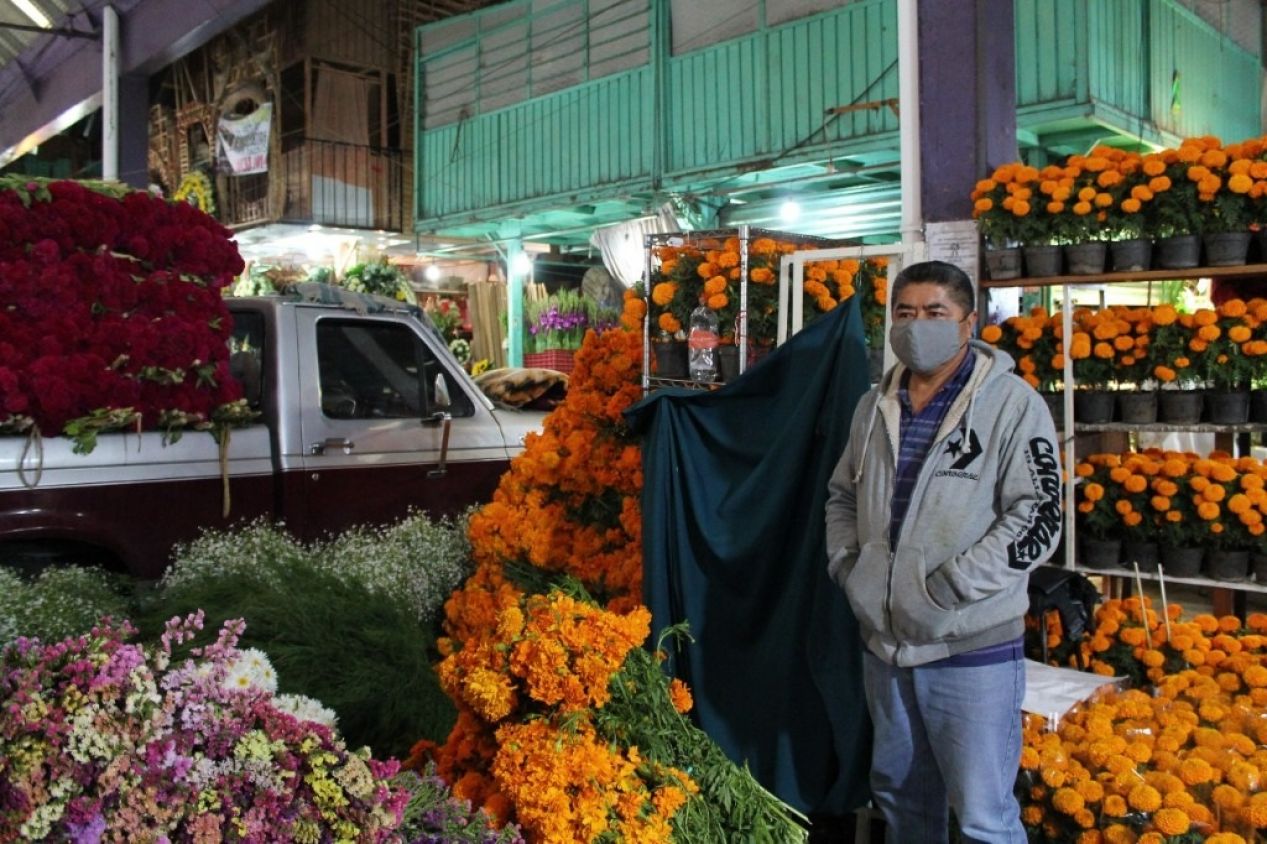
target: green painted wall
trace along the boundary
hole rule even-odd
[[[1153,142],[1170,142],[1189,135],[1216,134],[1229,142],[1255,136],[1261,132],[1259,106],[1262,79],[1259,59],[1173,0],[1015,0],[1019,124],[1024,127],[1042,126],[1047,121],[1083,118]],[[1172,81],[1178,73],[1179,109],[1172,109]]]
[[[834,148],[844,154],[848,141],[897,130],[897,117],[888,109],[864,110],[833,117],[824,114],[828,108],[897,97],[896,3],[886,0],[852,3],[828,14],[815,16],[667,60],[667,178],[673,179],[708,170],[732,170],[741,163],[783,155],[791,149],[805,155]]]
[[[511,206],[543,197],[575,196],[577,202],[607,196],[615,187],[648,184],[652,174],[654,107],[649,67],[595,81],[416,135],[417,219],[441,218],[495,206]]]
[[[649,17],[651,58],[646,65],[429,130],[418,124],[416,136],[416,218],[423,229],[497,218],[700,183],[741,172],[844,155],[879,146],[896,147],[897,117],[888,109],[860,110],[832,118],[824,113],[832,107],[897,97],[896,0],[858,0],[830,11],[677,56],[670,56],[655,22],[665,18],[663,0],[653,0]],[[1093,128],[1165,142],[1187,135],[1213,133],[1230,142],[1260,134],[1261,69],[1256,58],[1172,0],[1016,0],[1018,125],[1038,132]],[[1172,76],[1179,72],[1179,110],[1172,109]],[[656,124],[656,97],[663,97],[664,126]],[[419,80],[428,66],[425,54],[418,59]]]

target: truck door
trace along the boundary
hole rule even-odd
[[[330,313],[327,309],[299,308],[301,419],[305,526],[291,526],[309,539],[357,524],[387,522],[405,515],[410,508],[424,509],[435,515],[456,513],[472,504],[488,500],[508,462],[504,440],[495,418],[480,397],[468,395],[464,384],[451,372],[452,358],[401,316]],[[447,429],[446,463],[440,464]]]

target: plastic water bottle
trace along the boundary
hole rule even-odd
[[[712,382],[717,380],[717,350],[719,343],[719,322],[715,312],[707,307],[701,297],[701,304],[691,313],[688,339],[689,375],[691,380],[702,382]]]

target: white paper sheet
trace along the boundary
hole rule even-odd
[[[1051,666],[1027,659],[1025,663],[1026,669],[1026,691],[1021,710],[1049,718],[1062,718],[1074,705],[1091,697],[1095,691],[1107,685],[1123,685],[1127,679],[1123,677],[1109,677],[1089,672]]]

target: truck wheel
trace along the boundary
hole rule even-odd
[[[111,553],[101,548],[83,543],[65,540],[24,540],[0,543],[0,566],[17,572],[27,577],[32,577],[49,568],[68,565],[103,568],[109,571],[119,572],[124,571],[118,559]]]

